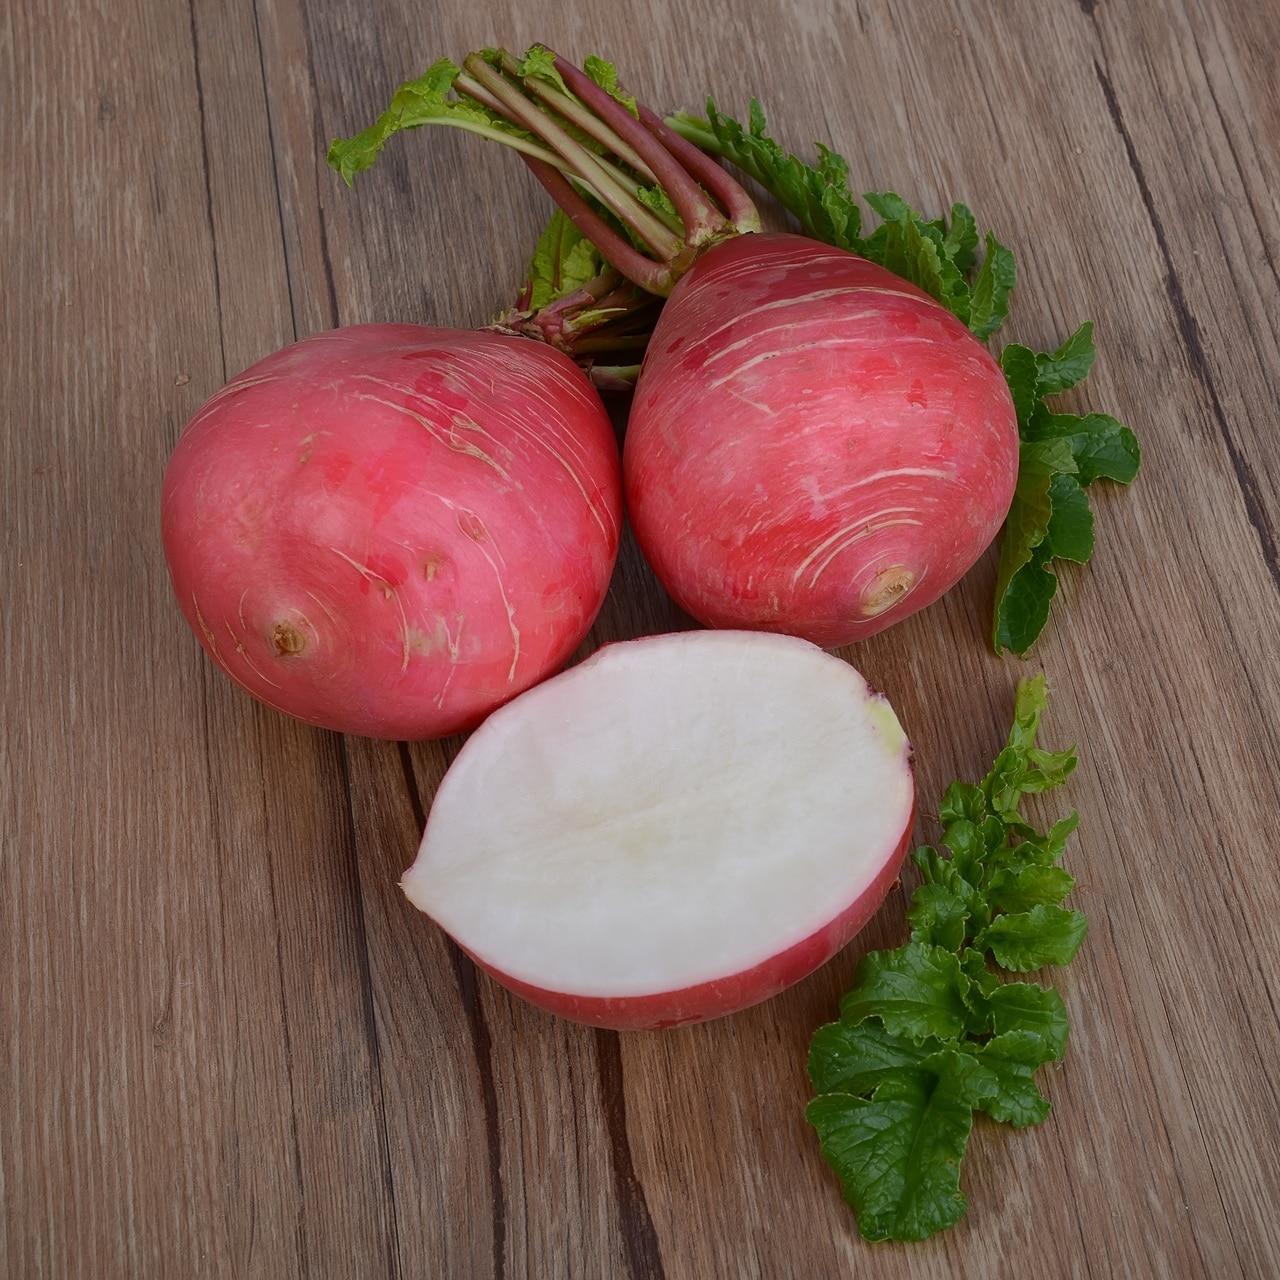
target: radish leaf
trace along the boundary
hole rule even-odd
[[[1093,519],[1085,487],[1101,477],[1129,484],[1140,466],[1140,451],[1134,432],[1106,414],[1056,414],[1046,406],[1046,397],[1074,387],[1087,377],[1095,358],[1091,321],[1084,324],[1054,352],[1036,352],[1014,343],[1003,349],[1000,360],[1014,403],[1023,445],[1017,486],[1002,536],[993,624],[994,649],[1026,654],[1044,628],[1058,580],[1050,565],[1055,558],[1083,564],[1091,558],[1094,544]]]
[[[634,117],[639,115],[636,97],[623,92],[619,87],[616,68],[614,64],[593,54],[587,57],[583,64],[583,69],[590,79],[628,109]]]
[[[1038,726],[1048,699],[1043,676],[1019,683],[1010,737],[980,784],[952,783],[939,808],[944,826],[940,848],[923,847],[913,856],[923,878],[910,903],[911,940],[897,949],[866,954],[840,1007],[840,1019],[817,1030],[812,1041],[807,1069],[816,1095],[805,1112],[867,1239],[920,1240],[951,1225],[966,1212],[958,1174],[976,1109],[1016,1128],[1041,1123],[1050,1109],[1034,1078],[1039,1066],[1062,1058],[1068,1038],[1067,1012],[1058,992],[1029,982],[1005,982],[987,966],[988,951],[1007,970],[1066,963],[1076,954],[1085,932],[1084,916],[1059,905],[1075,882],[1056,862],[1076,822],[1074,813],[1041,836],[1018,815],[1021,798],[1062,784],[1076,765],[1074,751],[1046,752],[1037,745]]]
[[[421,76],[400,85],[387,108],[372,125],[350,138],[333,140],[326,159],[350,187],[355,175],[371,167],[388,140],[400,131],[430,124],[446,125],[505,141],[521,150],[541,156],[545,151],[528,132],[472,99],[450,96],[462,69],[446,57],[437,61]]]
[[[973,1106],[966,1098],[960,1066],[969,1059],[953,1051],[941,1058],[941,1074],[924,1081],[908,1076],[889,1078],[868,1098],[845,1093],[820,1094],[808,1106],[806,1116],[818,1132],[823,1154],[839,1175],[844,1195],[857,1214],[860,1231],[867,1240],[921,1240],[953,1224],[966,1212],[967,1202],[959,1187],[959,1167],[971,1131]]]
[[[593,244],[584,237],[564,213],[557,210],[538,240],[530,263],[527,290],[529,307],[536,310],[579,289],[597,276],[604,264]]]

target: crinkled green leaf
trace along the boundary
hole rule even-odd
[[[1013,648],[1015,652],[1025,652],[1041,629],[1037,626],[1026,644],[1009,643],[1007,637],[1023,639],[1025,628],[1024,611],[1032,610],[1036,598],[1023,599],[1018,593],[1006,606],[1006,598],[1015,579],[1025,567],[1042,568],[1045,557],[1035,557],[1036,549],[1045,541],[1053,511],[1051,488],[1056,475],[1074,472],[1076,466],[1069,443],[1061,440],[1023,442],[1020,453],[1020,465],[1014,499],[1005,523],[997,572],[996,597],[998,604],[995,621],[995,643],[997,651],[1002,647]],[[1044,617],[1039,618],[1041,628],[1056,584],[1054,579],[1044,603]],[[1001,617],[1006,608],[1011,616]]]
[[[957,1222],[968,1206],[959,1186],[959,1168],[972,1126],[972,1105],[965,1100],[959,1059],[968,1055],[951,1052],[956,1066],[929,1082],[906,1076],[885,1080],[870,1099],[842,1093],[823,1094],[809,1103],[806,1116],[817,1132],[824,1156],[838,1176],[846,1198],[855,1211],[860,1232],[867,1240],[921,1240]]]
[[[1136,475],[1141,461],[1140,448],[1133,431],[1106,414],[1054,414],[1044,411],[1033,415],[1024,432],[1024,437],[1030,441],[1063,440],[1070,446],[1076,465],[1076,474],[1080,484],[1087,485],[1100,477],[1124,484],[1130,483]]]
[[[923,1080],[932,1074],[927,1064],[944,1045],[941,1041],[930,1038],[918,1043],[907,1038],[890,1034],[878,1021],[873,1019],[856,1024],[841,1020],[818,1028],[811,1043],[808,1070],[815,1093],[869,1094],[888,1078],[919,1075]]]
[[[841,1001],[841,1019],[855,1024],[869,1017],[878,1017],[891,1034],[922,1040],[931,1036],[945,1038],[959,1036],[965,1027],[966,1013],[963,997],[967,980],[954,953],[937,946],[914,942],[893,951],[872,952],[865,956],[855,976],[854,985]]]
[[[751,99],[746,126],[708,103],[706,118],[678,112],[667,121],[688,140],[729,160],[768,190],[797,218],[803,230],[814,238],[865,256],[922,288],[983,337],[995,331],[1005,317],[1016,274],[1012,254],[992,235],[986,237],[987,253],[975,276],[978,234],[972,212],[964,204],[954,204],[948,218],[926,218],[893,192],[869,192],[863,197],[882,222],[864,237],[860,206],[848,187],[848,163],[837,153],[819,143],[817,165],[807,164],[768,136],[766,117],[758,101]]]
[[[463,128],[484,135],[502,135],[534,142],[532,135],[471,99],[450,96],[461,69],[449,59],[440,59],[418,78],[405,82],[398,88],[389,105],[374,124],[352,137],[332,141],[327,156],[328,163],[351,185],[356,174],[372,167],[388,139],[401,131],[433,123]]]
[[[970,912],[970,896],[947,885],[934,883],[921,885],[913,895],[907,918],[912,927],[912,940],[956,951],[963,945]]]
[[[985,340],[996,332],[1007,318],[1012,291],[1016,285],[1017,274],[1015,260],[1010,250],[999,242],[993,233],[988,232],[985,239],[985,252],[982,264],[972,285],[967,323],[975,336]]]
[[[1019,344],[1009,344],[1001,351],[1000,364],[1011,393],[1020,429],[1025,427],[1039,403],[1038,392],[1039,368],[1035,352]]]
[[[999,966],[1009,970],[1023,972],[1050,965],[1065,965],[1074,957],[1085,935],[1087,922],[1081,912],[1055,906],[1039,905],[1025,911],[999,915],[976,937],[976,946],[991,952]]]
[[[979,238],[974,215],[968,207],[960,202],[952,205],[949,223],[944,238],[944,254],[962,274],[969,274],[976,261],[976,252]]]
[[[537,310],[580,288],[595,277],[603,268],[603,261],[594,245],[584,237],[564,213],[557,209],[537,242],[528,270],[529,309]]]
[[[528,49],[521,60],[519,72],[521,78],[542,80],[550,84],[567,96],[572,96],[555,63],[555,54],[543,45],[535,44]]]
[[[628,109],[633,116],[638,116],[638,108],[636,98],[622,91],[619,86],[615,64],[592,54],[585,59],[583,69],[590,79]]]
[[[985,796],[980,787],[957,781],[949,785],[944,793],[939,809],[939,816],[941,821],[948,824],[961,819],[967,819],[974,822],[981,822],[986,815],[986,805]]]
[[[1001,353],[1001,364],[1015,406],[1022,442],[1018,484],[1002,537],[993,626],[993,647],[1025,655],[1046,623],[1058,582],[1051,565],[1058,558],[1086,564],[1094,549],[1093,517],[1084,487],[1101,477],[1128,484],[1140,466],[1140,449],[1133,431],[1106,414],[1056,414],[1047,409],[1045,397],[1076,386],[1087,376],[1095,356],[1091,322],[1086,322],[1055,351],[1037,353],[1013,343]]]
[[[1020,912],[1040,904],[1057,905],[1070,893],[1075,883],[1074,877],[1062,867],[1031,864],[1017,869],[1001,869],[992,876],[987,889],[988,902],[997,910],[1007,912]]]
[[[1048,1059],[1042,1055],[1040,1041],[1032,1032],[1013,1031],[991,1038],[977,1053],[978,1062],[990,1073],[992,1087],[973,1104],[998,1121],[1020,1127],[1041,1123],[1049,1111],[1049,1105],[1034,1081],[1035,1070]]]
[[[1037,354],[1038,380],[1037,390],[1040,397],[1061,392],[1077,385],[1088,376],[1097,354],[1092,338],[1093,324],[1087,320],[1054,352]]]
[[[1039,1039],[1044,1061],[1059,1060],[1065,1052],[1069,1025],[1065,1006],[1059,993],[1052,989],[1035,983],[998,981],[986,994],[987,1008],[990,1014],[993,1030],[998,1034],[1013,1032],[1029,1032]],[[982,956],[976,951],[970,954]]]
[[[1042,835],[1017,812],[1023,795],[1061,784],[1075,766],[1074,751],[1046,751],[1037,741],[1048,694],[1043,675],[1019,682],[1013,723],[1005,746],[981,784],[952,783],[939,806],[945,824],[942,847],[922,846],[912,855],[922,881],[909,902],[910,942],[865,956],[841,1005],[841,1021],[820,1028],[813,1038],[808,1069],[817,1095],[807,1112],[867,1239],[919,1239],[950,1224],[965,1210],[957,1173],[975,1108],[1015,1127],[1039,1123],[1050,1109],[1034,1078],[1040,1065],[1062,1058],[1068,1035],[1067,1011],[1057,991],[1033,983],[1005,981],[987,965],[988,951],[1004,969],[1026,969],[1069,961],[1084,935],[1084,917],[1058,905],[1075,883],[1056,863],[1076,821],[1073,813]]]

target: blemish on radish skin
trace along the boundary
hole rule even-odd
[[[305,650],[305,639],[298,629],[288,622],[283,621],[277,623],[273,628],[271,637],[277,656],[282,657],[291,657],[300,655]]]
[[[472,513],[460,513],[457,518],[457,523],[461,532],[474,541],[481,542],[487,538],[487,529],[481,520]]]

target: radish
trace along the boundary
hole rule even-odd
[[[602,603],[618,547],[621,514],[620,470],[614,433],[597,394],[570,359],[547,345],[492,333],[389,324],[356,326],[315,335],[269,356],[233,379],[195,414],[172,455],[164,479],[162,525],[169,570],[180,606],[208,654],[230,677],[261,701],[317,726],[378,737],[418,739],[462,730],[563,664],[585,635]]]
[[[444,61],[398,91],[388,111],[361,135],[334,143],[329,158],[348,180],[370,165],[393,133],[423,124],[455,125],[514,146],[600,258],[601,275],[562,296],[554,327],[533,310],[507,316],[508,326],[565,346],[565,333],[588,361],[608,353],[625,363],[594,373],[605,384],[640,370],[623,459],[628,503],[641,547],[676,602],[705,624],[791,632],[830,647],[857,640],[908,616],[950,588],[992,542],[1010,506],[1018,473],[1019,435],[1013,401],[1001,370],[965,325],[923,290],[851,253],[796,236],[758,235],[759,215],[745,191],[705,153],[618,89],[609,64],[588,64],[589,75],[539,45],[520,59],[498,49],[471,54],[460,68]],[[649,296],[670,296],[639,366]],[[967,242],[952,252],[972,262]]]
[[[897,875],[912,831],[914,792],[909,745],[892,709],[848,664],[799,639],[751,632],[678,633],[612,645],[498,710],[467,742],[438,789],[418,855],[401,882],[406,894],[502,985],[546,1009],[581,1022],[620,1028],[665,1028],[728,1014],[774,995],[823,964],[868,921]]]
[[[932,602],[957,582],[996,537],[1012,499],[1018,468],[1017,424],[1008,387],[997,363],[954,315],[895,274],[853,255],[795,235],[763,235],[729,241],[702,257],[677,286],[659,319],[636,391],[623,452],[626,496],[638,540],[659,577],[682,608],[708,625],[783,630],[831,647],[862,639]]]

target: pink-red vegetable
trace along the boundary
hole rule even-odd
[[[628,424],[623,463],[628,507],[641,546],[662,582],[684,609],[709,626],[759,628],[797,634],[828,647],[859,640],[922,608],[953,586],[994,539],[1009,507],[1018,471],[1018,432],[1009,389],[996,362],[958,319],[901,277],[852,254],[795,235],[757,235],[730,240],[704,255],[674,289],[649,345]]]
[[[163,486],[163,535],[173,586],[181,608],[209,655],[231,678],[265,703],[313,724],[378,737],[415,739],[443,735],[478,723],[489,711],[558,668],[582,640],[603,600],[618,546],[621,512],[619,461],[612,428],[594,389],[566,355],[527,339],[403,324],[358,326],[312,336],[265,358],[226,384],[193,418],[170,459]]]

